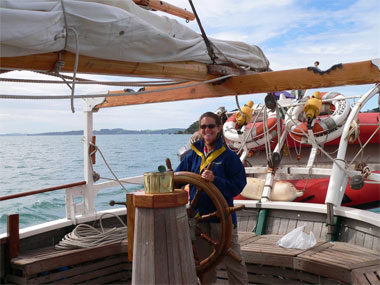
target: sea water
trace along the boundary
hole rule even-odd
[[[24,192],[81,181],[83,181],[83,136],[0,136],[0,196],[4,196]],[[99,135],[96,139],[96,143],[112,171],[120,178],[143,175],[144,172],[157,171],[158,165],[165,165],[165,159],[169,157],[174,168],[178,165],[179,161],[177,154],[178,149],[189,142],[190,135],[158,134],[152,135]],[[6,215],[17,212],[20,216],[20,229],[29,226],[65,217],[65,189],[0,202],[0,233],[6,232]],[[126,191],[119,186],[100,191],[95,201],[96,210],[110,209],[109,200],[125,201]],[[96,154],[96,162],[94,169],[101,177],[114,178],[99,154]],[[133,192],[144,187],[141,185],[134,185],[126,184],[127,190]],[[380,213],[380,208],[370,210]]]
[[[0,197],[15,194],[84,180],[83,155],[83,136],[68,135],[66,136],[0,136]],[[177,154],[178,149],[189,142],[190,135],[160,134],[149,135],[143,134],[136,135],[100,135],[96,137],[96,144],[105,158],[106,162],[118,178],[142,175],[146,172],[157,171],[158,165],[165,165],[166,158],[170,159],[174,168],[180,163]],[[65,217],[65,189],[30,196],[8,200],[0,201],[0,233],[6,232],[6,218],[8,214],[18,213],[21,228]],[[95,203],[96,210],[103,210],[111,208],[108,201],[112,200],[124,202],[126,191],[120,186],[99,191]],[[94,169],[102,178],[114,178],[99,152],[97,153]],[[133,192],[144,187],[143,185],[124,184],[127,190]]]

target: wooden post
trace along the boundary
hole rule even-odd
[[[328,241],[333,241],[334,223],[334,205],[331,203],[327,203],[327,217],[328,235]]]
[[[154,194],[146,194],[142,192],[138,192],[133,195],[134,204],[136,208],[135,219],[135,228],[133,254],[132,284],[197,284],[197,279],[186,210],[186,205],[188,200],[186,191],[182,190],[176,190],[172,193]]]
[[[135,218],[135,207],[133,203],[133,194],[129,192],[126,196],[127,206],[127,225],[128,245],[128,261],[132,262],[133,258],[133,250],[134,238]]]
[[[20,251],[19,248],[19,215],[17,214],[12,214],[7,216],[7,225],[8,245],[8,251],[9,259],[15,258],[15,257],[19,256]]]
[[[92,140],[91,141],[92,145],[89,146],[89,151],[90,155],[94,150],[95,152],[95,146],[93,145],[96,145],[96,136],[92,136]],[[92,164],[96,164],[96,157],[95,153],[91,155],[91,158]]]

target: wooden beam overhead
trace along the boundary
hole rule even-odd
[[[154,93],[134,94],[122,96],[108,97],[105,102],[97,106],[99,108],[150,103],[174,101],[238,95],[246,94],[263,93],[278,91],[317,88],[351,85],[371,84],[380,82],[380,70],[369,60],[367,61],[343,64],[342,67],[321,75],[305,68],[270,72],[266,72],[249,75],[241,75],[232,77],[226,80],[219,85],[207,84],[188,87],[166,91],[160,91],[164,87],[148,87],[145,91],[150,91],[154,90],[159,91]],[[189,83],[178,85],[176,87],[189,85]],[[117,94],[118,90],[109,93]]]
[[[195,15],[191,12],[168,3],[160,0],[132,0],[138,5],[148,7],[152,9],[168,13],[187,20],[191,21],[195,19]]]
[[[81,55],[79,59],[77,73],[118,76],[144,77],[151,78],[164,78],[201,81],[215,77],[208,74],[208,69],[206,64],[200,63],[193,61],[166,63],[145,63],[127,62],[112,60],[108,60],[85,56]],[[46,72],[53,71],[56,63],[59,60],[58,53],[47,53],[34,55],[15,57],[4,57],[0,58],[0,69],[9,70],[25,70]],[[71,73],[74,71],[75,55],[69,52],[61,52],[61,60],[64,64],[60,71]]]

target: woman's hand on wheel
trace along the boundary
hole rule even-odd
[[[205,169],[202,173],[201,176],[201,177],[207,181],[212,182],[213,182],[215,177],[212,171],[210,170]]]

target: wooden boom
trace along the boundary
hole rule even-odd
[[[206,64],[200,63],[193,61],[165,63],[151,63],[129,62],[101,59],[82,55],[79,57],[77,73],[90,74],[120,76],[134,76],[139,77],[162,78],[180,79],[202,81],[210,78]],[[53,71],[56,63],[59,60],[58,53],[45,53],[32,55],[16,57],[4,57],[0,58],[0,69],[9,70],[19,70],[42,71],[42,72]],[[60,59],[64,64],[60,71],[65,72],[72,73],[74,69],[75,59],[75,54],[68,52],[62,52]]]
[[[173,5],[163,1],[157,0],[133,0],[136,4],[160,11],[180,17],[190,21],[195,19],[195,15],[193,13],[186,10]]]
[[[126,76],[180,79],[199,81],[203,81],[227,74],[236,75],[218,84],[205,84],[189,87],[193,82],[175,85],[176,88],[181,86],[185,88],[170,90],[162,90],[166,87],[148,87],[145,91],[158,91],[154,93],[136,94],[110,97],[103,103],[97,106],[98,108],[149,103],[185,100],[227,96],[243,94],[264,93],[268,92],[349,85],[380,83],[380,71],[370,60],[361,62],[345,63],[342,67],[321,75],[305,68],[279,71],[255,73],[251,71],[241,71],[230,67],[215,65],[208,65],[192,61],[167,63],[146,63],[126,62],[100,59],[81,55],[78,67],[77,73]],[[58,58],[57,53],[46,53],[35,55],[16,57],[8,57],[0,58],[0,69],[13,70],[53,71]],[[73,72],[75,60],[75,55],[69,52],[62,52],[60,60],[65,63],[60,72]]]
[[[248,75],[240,75],[232,77],[223,82],[218,85],[214,84],[206,84],[163,91],[164,87],[149,87],[144,91],[150,91],[154,90],[159,91],[154,93],[137,94],[120,96],[108,97],[105,102],[96,107],[99,108],[128,105],[162,102],[196,99],[234,95],[260,93],[288,90],[304,89],[350,85],[356,85],[378,83],[380,82],[380,70],[369,60],[367,61],[343,64],[341,69],[337,69],[321,75],[305,68],[270,72],[265,72]],[[187,86],[191,83],[178,84],[174,87]],[[116,94],[124,91],[113,91],[109,94]]]

